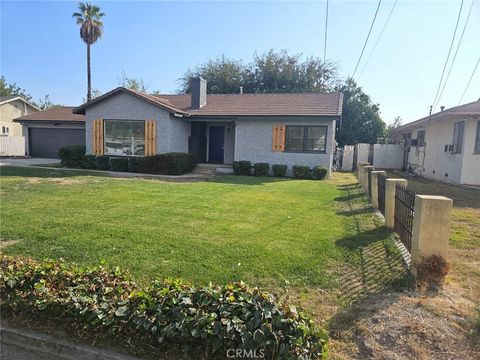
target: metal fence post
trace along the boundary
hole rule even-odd
[[[378,175],[386,175],[386,171],[372,171],[371,174],[371,203],[373,208],[377,209],[379,208],[378,201]]]
[[[417,272],[416,265],[420,264],[422,259],[434,255],[440,256],[445,259],[447,258],[450,229],[451,212],[453,201],[447,197],[426,195],[416,195],[415,200],[414,215],[412,233],[412,247],[411,251],[412,261],[412,271],[416,276]]]
[[[385,224],[387,228],[394,229],[395,199],[396,184],[399,183],[404,186],[407,186],[407,180],[394,178],[392,179],[386,179],[385,192]]]

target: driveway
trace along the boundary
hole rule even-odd
[[[3,158],[1,159],[0,160],[0,166],[22,166],[43,165],[48,165],[61,163],[59,159],[37,158]]]

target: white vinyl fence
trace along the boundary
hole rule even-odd
[[[403,144],[374,144],[374,148],[373,165],[377,169],[402,169],[403,165],[404,155],[404,148]]]
[[[25,137],[19,136],[15,137],[11,136],[0,136],[0,156],[25,156]]]

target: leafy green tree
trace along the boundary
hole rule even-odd
[[[143,79],[139,79],[131,77],[128,77],[124,70],[119,79],[119,86],[121,86],[138,92],[151,94],[152,95],[156,95],[161,94],[159,90],[150,91],[148,90],[148,86],[144,83]]]
[[[92,97],[91,88],[91,71],[90,48],[102,35],[103,31],[103,24],[100,19],[106,15],[102,12],[101,12],[99,7],[89,2],[79,2],[78,7],[79,12],[72,13],[72,17],[76,18],[77,25],[80,25],[80,36],[87,46],[87,101],[90,101]]]
[[[32,102],[32,96],[24,89],[20,87],[15,83],[10,83],[12,84],[7,83],[7,82],[4,76],[0,76],[0,96],[19,96],[23,97],[26,101]]]
[[[50,100],[50,97],[47,93],[43,99],[39,99],[37,106],[38,107],[42,110],[45,110],[54,107],[60,107],[64,105],[56,103],[55,103]]]
[[[344,96],[343,114],[341,124],[338,128],[336,138],[339,145],[362,143],[376,143],[378,139],[384,136],[386,126],[381,118],[378,104],[374,104],[368,95],[363,92],[363,91],[352,78],[348,78],[346,81],[338,83],[334,91],[342,92]]]

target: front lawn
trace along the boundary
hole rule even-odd
[[[360,195],[351,174],[339,175],[328,181],[308,181],[247,177],[220,176],[209,182],[181,183],[139,179],[120,179],[54,170],[7,167],[1,169],[1,238],[14,244],[2,248],[5,253],[27,255],[36,258],[62,258],[82,264],[93,264],[103,261],[129,269],[135,278],[142,281],[157,277],[179,277],[198,284],[243,280],[250,284],[273,288],[285,285],[314,288],[332,288],[344,281],[350,271],[349,281],[356,276],[366,279],[363,253],[371,245],[380,245],[381,257],[391,252],[390,233],[372,219],[372,211],[367,207],[365,198]],[[399,275],[386,273],[390,265],[381,263],[379,274],[384,278],[392,278]]]

